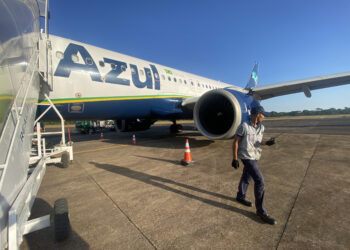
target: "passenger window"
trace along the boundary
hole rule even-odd
[[[198,87],[200,87],[200,83],[198,83]]]
[[[122,71],[126,71],[126,65],[122,65],[121,67]]]
[[[168,75],[168,80],[171,81],[171,77],[169,76]]]
[[[86,60],[86,64],[91,65],[93,64],[93,62],[91,58],[89,57],[87,57]]]
[[[151,72],[149,71],[147,71],[147,74],[150,78],[151,76]]]
[[[174,82],[177,82],[177,80],[174,76]]]
[[[60,51],[57,51],[56,53],[56,57],[59,59],[63,59],[64,58],[64,54]]]
[[[187,84],[187,82],[188,81],[184,80],[184,83]]]
[[[99,61],[99,65],[102,67],[106,66],[105,65],[105,63],[103,61]]]
[[[192,80],[191,83],[192,87],[194,84]]]
[[[111,63],[111,67],[113,71],[114,70],[116,69],[116,65],[113,63]]]

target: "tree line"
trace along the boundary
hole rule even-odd
[[[332,108],[326,109],[318,108],[315,110],[310,110],[296,111],[284,112],[280,112],[272,111],[269,116],[272,117],[292,116],[302,116],[321,115],[333,115],[346,114],[350,114],[350,107],[346,107],[343,109],[338,109]]]

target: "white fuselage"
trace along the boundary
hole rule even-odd
[[[115,52],[63,38],[51,35],[50,38],[52,46],[52,67],[54,76],[53,85],[53,90],[50,94],[50,98],[57,104],[70,103],[79,103],[122,100],[173,98],[185,98],[201,96],[205,92],[216,89],[228,87],[233,87],[231,85],[192,74]],[[237,91],[244,91],[237,87]]]

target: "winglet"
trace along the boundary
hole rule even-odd
[[[258,66],[259,66],[258,62],[255,62],[255,63],[252,70],[250,77],[246,86],[245,89],[249,90],[250,89],[255,88],[258,83]]]

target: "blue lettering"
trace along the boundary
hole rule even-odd
[[[118,77],[122,72],[126,70],[127,66],[128,65],[124,62],[114,60],[106,58],[104,58],[104,62],[112,65],[112,70],[107,73],[105,77],[105,81],[109,83],[125,85],[130,85],[130,81],[127,79],[122,78],[118,78]]]
[[[96,65],[94,61],[89,53],[83,46],[71,43],[67,46],[67,47],[64,53],[64,58],[60,60],[54,75],[56,76],[67,77],[67,79],[70,75],[71,71],[85,72],[88,73],[93,81],[101,82],[101,77]],[[72,61],[72,55],[77,56],[78,52],[79,52],[84,61],[83,64],[77,63]]]
[[[66,78],[70,77],[71,71],[82,72],[90,75],[92,81],[102,82],[100,73],[94,61],[89,53],[83,46],[72,43],[69,43],[64,53],[64,58],[60,60],[55,72],[54,76],[66,77]],[[149,89],[153,89],[153,80],[154,82],[154,89],[160,90],[160,77],[157,69],[154,65],[150,64],[151,69],[147,68],[143,68],[146,79],[143,83],[140,79],[139,71],[137,66],[133,64],[130,64],[131,71],[131,75],[133,83],[137,88],[143,88],[147,87]],[[121,78],[118,76],[126,70],[128,66],[125,62],[115,60],[107,58],[103,58],[104,62],[110,64],[112,68],[105,76],[105,82],[115,84],[130,86],[130,79]],[[78,52],[83,59],[83,63],[78,63],[75,59],[73,62],[73,57],[78,58]],[[151,71],[152,69],[153,75],[153,79]]]
[[[146,78],[145,82],[142,82],[140,81],[138,69],[136,65],[130,64],[130,66],[132,74],[132,78],[134,85],[138,88],[143,88],[147,86],[148,89],[152,89],[152,78],[150,69],[146,68],[144,68],[144,70]]]
[[[160,90],[160,79],[158,71],[156,67],[155,66],[155,65],[150,64],[151,68],[153,72],[154,81],[155,85],[154,87],[156,90]]]

